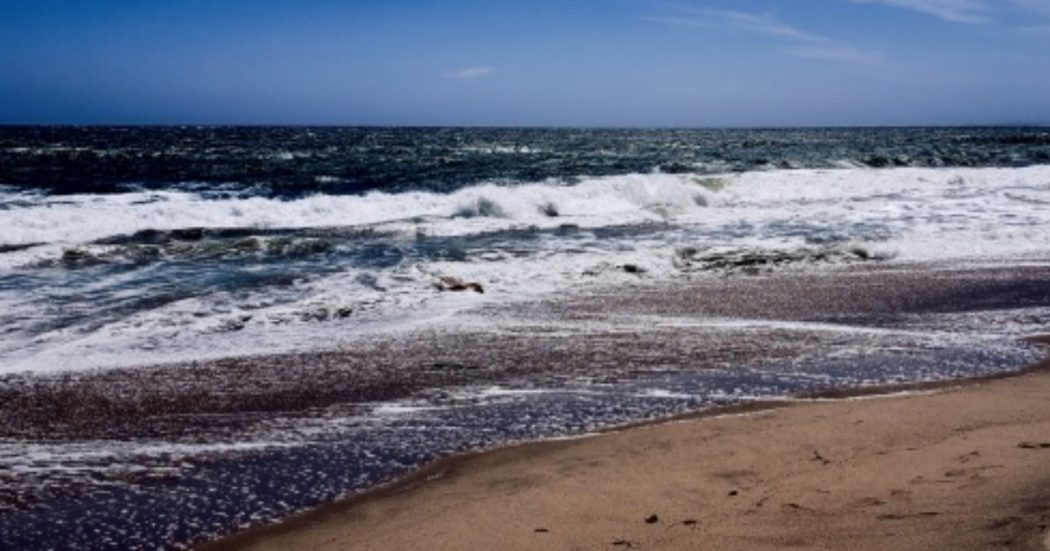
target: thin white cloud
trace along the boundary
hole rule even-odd
[[[487,76],[493,74],[496,68],[484,66],[485,67],[472,67],[464,68],[449,72],[445,74],[445,78],[458,79],[473,79]]]
[[[825,37],[806,32],[781,21],[774,15],[770,13],[755,14],[746,12],[723,10],[706,10],[701,13],[721,19],[736,28],[741,30],[799,41],[824,43],[833,41]]]
[[[878,4],[905,9],[929,15],[951,22],[960,23],[987,23],[993,20],[990,14],[992,8],[985,0],[851,0],[856,3],[869,4]],[[1032,0],[1016,0],[1022,2],[1032,2]]]
[[[765,35],[790,44],[783,52],[796,57],[842,62],[866,64],[874,64],[884,62],[884,56],[877,52],[866,52],[847,42],[807,31],[782,21],[772,13],[752,13],[739,11],[698,9],[682,6],[675,6],[680,15],[642,17],[644,21],[677,26],[711,28],[729,28],[742,32]]]
[[[787,48],[785,52],[789,55],[802,58],[831,61],[844,62],[863,65],[878,65],[885,62],[885,55],[881,52],[873,52],[865,51],[846,45],[816,45]]]
[[[913,11],[936,17],[949,22],[972,24],[981,23],[994,23],[1014,16],[1033,17],[1050,17],[1050,0],[850,0],[854,3],[863,4],[879,4]]]
[[[813,42],[831,42],[830,39],[806,32],[782,21],[771,13],[753,13],[729,10],[719,10],[699,9],[680,6],[675,6],[680,15],[666,16],[649,16],[640,18],[646,21],[665,24],[690,27],[719,28],[731,27],[737,30],[794,40]]]

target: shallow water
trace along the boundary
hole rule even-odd
[[[262,434],[240,436],[259,448],[216,445],[210,453],[163,445],[106,458],[104,449],[129,447],[105,442],[84,445],[100,456],[87,461],[59,445],[27,455],[16,445],[0,445],[0,460],[28,494],[50,485],[63,488],[31,508],[0,512],[0,544],[13,549],[35,547],[41,542],[58,549],[175,548],[227,533],[237,528],[280,519],[292,513],[337,499],[404,475],[435,458],[516,442],[583,434],[601,428],[721,406],[847,387],[980,376],[1016,369],[1037,358],[1033,349],[999,343],[982,347],[905,350],[858,358],[795,362],[788,368],[709,370],[697,372],[655,372],[601,380],[523,381],[502,386],[452,388],[423,394],[406,401],[362,405],[345,412],[334,409],[319,418],[270,422]],[[75,474],[59,471],[60,464],[89,471]],[[89,474],[92,469],[105,472],[102,485]]]

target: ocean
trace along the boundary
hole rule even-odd
[[[0,127],[0,421],[0,548],[182,548],[268,522],[393,480],[438,457],[522,441],[571,436],[730,404],[868,387],[922,383],[1016,371],[1038,356],[1017,337],[1045,330],[1050,313],[1050,130],[1040,128],[730,129],[725,130],[253,127],[8,127]],[[478,288],[449,290],[452,279]]]

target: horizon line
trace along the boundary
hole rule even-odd
[[[365,124],[343,123],[137,123],[42,123],[0,122],[0,128],[28,127],[33,128],[259,128],[339,128],[398,129],[525,129],[548,130],[792,130],[815,129],[875,129],[986,128],[1050,128],[1050,122],[961,123],[957,124],[824,124],[802,125],[596,125],[563,125],[451,124]]]

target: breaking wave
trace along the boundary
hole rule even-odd
[[[1050,201],[1050,166],[1019,168],[929,168],[786,170],[717,175],[645,173],[512,184],[485,183],[452,191],[371,192],[361,195],[312,195],[293,199],[212,195],[185,191],[140,191],[102,195],[52,195],[0,188],[0,358],[12,369],[61,369],[197,358],[214,348],[229,354],[287,350],[340,339],[349,322],[356,328],[413,322],[483,301],[519,300],[572,286],[698,276],[712,272],[742,277],[780,269],[804,269],[820,265],[893,260],[914,261],[1040,255],[1050,239],[1050,210],[1039,207]],[[483,284],[486,293],[442,293],[435,284],[445,275]],[[218,334],[222,346],[208,344]]]

